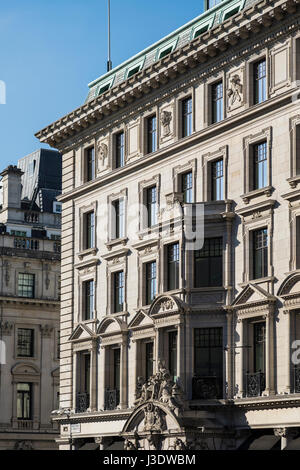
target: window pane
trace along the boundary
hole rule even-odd
[[[217,84],[212,85],[212,123],[216,123],[222,120],[223,120],[223,83],[221,82],[215,83]]]
[[[263,229],[259,230],[253,231],[253,278],[256,279],[267,277],[268,273],[268,233],[267,229]]]
[[[18,383],[17,386],[17,418],[20,419],[31,419],[31,408],[32,394],[31,389],[32,391],[31,384],[29,383]]]
[[[157,288],[156,269],[156,262],[153,262],[146,264],[146,304],[149,305],[151,304],[155,297],[157,292]]]
[[[188,98],[182,101],[182,137],[186,137],[191,135],[192,133],[192,98]]]
[[[157,191],[156,186],[147,189],[147,205],[148,227],[151,227],[157,224]]]
[[[116,390],[120,390],[120,349],[115,349],[113,350],[114,358],[114,389]]]
[[[176,382],[177,376],[177,332],[170,332],[169,335],[169,370],[173,381]]]
[[[86,247],[84,248],[88,249],[93,248],[95,244],[95,216],[94,212],[89,212],[91,213],[86,214],[85,218],[86,228]]]
[[[156,116],[153,116],[148,119],[147,126],[148,136],[147,134],[148,144],[147,142],[148,148],[148,153],[156,152],[157,148],[157,121]]]
[[[254,104],[258,104],[265,101],[266,99],[266,60],[264,59],[254,64],[253,68],[254,78],[253,83],[254,81]]]
[[[195,287],[213,287],[222,286],[223,282],[223,268],[222,237],[208,239],[206,238],[202,250],[195,251],[194,258],[194,273],[195,277],[194,282]]]
[[[91,148],[86,151],[86,157],[87,175],[87,181],[90,181],[94,179],[95,177],[95,153],[94,148]]]
[[[18,356],[27,357],[31,357],[33,356],[34,334],[34,330],[32,329],[18,329],[17,346],[17,352]]]
[[[254,189],[259,189],[263,188],[267,186],[267,142],[263,142],[253,146],[254,169]]]
[[[180,288],[179,287],[179,245],[177,242],[176,244],[170,245],[168,247],[167,258],[168,256],[167,264],[168,262],[168,290],[172,290]]]
[[[214,162],[212,162],[211,172],[212,178],[212,200],[215,201],[223,200],[224,198],[223,193],[224,181],[223,164],[223,160],[221,159]]]
[[[33,298],[34,298],[34,288],[35,278],[33,274],[19,273],[18,278],[18,294],[20,297]]]
[[[124,273],[122,270],[121,272],[115,273],[114,276],[114,312],[116,313],[121,312],[123,311],[124,297]]]
[[[125,203],[123,199],[119,199],[121,200],[115,201],[113,205],[115,213],[115,237],[116,239],[121,238],[123,238],[125,233],[125,213],[124,211],[125,207]]]
[[[266,326],[264,322],[259,323],[255,323],[253,328],[254,340],[254,372],[265,372],[265,350],[266,330]]]
[[[189,173],[186,173],[181,176],[182,180],[182,188],[184,203],[192,203],[193,201],[193,176],[192,172],[187,172]]]
[[[118,168],[123,167],[125,163],[124,152],[124,133],[122,132],[116,135],[116,168]]]
[[[94,310],[94,281],[88,281],[84,283],[85,306],[85,313],[84,318],[85,320],[89,320],[93,318]]]
[[[194,345],[195,375],[205,377],[223,377],[223,341],[222,334],[223,336],[222,328],[202,328],[194,330]]]

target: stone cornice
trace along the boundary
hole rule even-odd
[[[63,424],[67,424],[71,423],[72,424],[90,422],[95,422],[118,421],[126,421],[131,415],[133,410],[118,410],[113,412],[101,411],[88,413],[78,414],[73,414],[69,418],[62,416],[53,418],[53,421]]]
[[[200,63],[204,63],[218,54],[237,44],[244,39],[248,39],[251,34],[256,35],[266,27],[285,18],[285,13],[295,14],[299,0],[262,0],[219,25],[181,48],[176,50],[168,56],[152,65],[129,79],[121,83],[102,95],[80,107],[37,133],[36,137],[42,142],[57,147],[71,136],[81,132],[92,125],[131,103],[136,99],[141,97],[158,88],[191,69],[195,68]]]
[[[50,306],[59,309],[60,303],[60,301],[56,300],[35,299],[31,299],[16,297],[12,297],[0,296],[0,303],[7,304],[29,305],[34,307],[45,306]]]

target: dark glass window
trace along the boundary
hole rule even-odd
[[[192,98],[188,98],[183,100],[182,103],[182,137],[186,137],[191,135],[192,133]]]
[[[196,288],[201,287],[213,287],[222,286],[223,280],[223,268],[222,245],[222,237],[205,239],[203,249],[195,251],[194,258],[195,262],[194,269],[194,284]]]
[[[212,93],[212,123],[216,123],[221,121],[222,119],[223,121],[223,84],[221,80],[220,82],[213,84],[211,89]]]
[[[254,231],[253,232],[253,278],[256,279],[267,277],[268,273],[268,232],[266,228]]]
[[[169,291],[174,290],[179,288],[179,243],[174,243],[176,244],[169,245],[167,248],[167,252],[168,274],[168,284],[167,282],[168,287],[167,287]]]
[[[114,375],[114,389],[118,391],[120,390],[120,370],[121,372],[120,363],[120,350],[119,348],[113,350],[114,362],[114,371],[113,369]]]
[[[203,377],[215,377],[219,378],[223,377],[223,341],[222,334],[223,336],[222,328],[198,328],[194,330],[194,372],[196,376]]]
[[[125,207],[124,199],[116,200],[113,204],[115,220],[115,239],[124,238],[125,218],[124,206]]]
[[[94,308],[94,282],[95,281],[91,280],[83,283],[84,299],[84,320],[89,320],[93,318]]]
[[[90,361],[90,354],[84,354],[84,393],[89,394],[90,394]]]
[[[173,46],[169,47],[162,51],[159,55],[159,59],[161,59],[165,57],[172,52],[173,47],[171,47]]]
[[[32,417],[32,384],[30,383],[18,383],[17,386],[17,419],[26,420],[30,420]]]
[[[265,372],[265,358],[266,354],[265,352],[266,330],[266,326],[264,321],[259,323],[254,323],[253,327],[254,349],[254,373],[259,372]]]
[[[239,12],[240,8],[239,6],[235,8],[226,13],[224,17],[224,21],[233,16],[237,13]]]
[[[199,36],[207,31],[208,31],[209,27],[209,24],[206,24],[206,25],[202,27],[197,30],[196,31],[194,35],[194,38],[200,37]]]
[[[156,152],[157,148],[157,121],[156,116],[153,116],[147,119],[147,149],[148,153]]]
[[[263,188],[267,186],[267,177],[268,173],[267,166],[267,142],[263,142],[253,146],[254,171],[254,185],[253,189],[258,189]]]
[[[120,133],[119,133],[115,136],[116,150],[116,168],[120,168],[124,166],[125,164],[124,144],[124,133],[122,132]]]
[[[154,262],[146,263],[146,305],[150,305],[154,299],[157,293],[157,268],[155,260]]]
[[[146,346],[146,359],[145,378],[147,382],[153,374],[153,344],[152,342],[150,343],[146,343],[145,348]]]
[[[181,183],[184,203],[192,203],[193,201],[193,176],[192,172],[188,172],[181,175]]]
[[[23,357],[33,357],[34,353],[34,330],[32,329],[27,329],[19,328],[17,331],[17,355]]]
[[[19,273],[18,278],[18,296],[28,298],[34,298],[35,277],[34,274]]]
[[[152,187],[147,189],[146,195],[147,197],[147,225],[149,228],[157,224],[157,192],[156,185]]]
[[[90,212],[85,215],[85,219],[86,239],[86,244],[85,249],[87,249],[94,248],[95,244],[95,216],[94,212]]]
[[[177,376],[177,333],[175,330],[174,332],[170,332],[168,336],[169,342],[169,370],[173,381],[176,382]]]
[[[212,200],[215,201],[223,200],[224,198],[223,190],[224,186],[224,181],[223,160],[221,159],[216,161],[212,162],[211,166],[212,186]]]
[[[125,272],[121,271],[120,272],[114,273],[114,313],[122,312],[124,307],[124,273]]]
[[[266,99],[266,61],[267,60],[263,59],[253,64],[253,72],[254,94],[254,104],[258,104],[264,102]]]
[[[86,169],[87,181],[90,181],[94,179],[95,177],[95,154],[94,147],[91,148],[86,150]]]
[[[141,67],[139,66],[137,66],[133,68],[128,72],[128,74],[127,78],[129,78],[139,72]]]

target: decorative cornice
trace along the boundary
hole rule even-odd
[[[100,96],[70,113],[37,133],[36,137],[42,142],[57,147],[64,141],[89,127],[113,113],[153,90],[191,69],[200,63],[204,63],[213,57],[238,43],[253,34],[257,35],[266,25],[283,19],[286,12],[295,13],[299,0],[275,0],[271,1],[263,0],[259,5],[259,10],[253,6],[242,12],[237,18],[231,19],[191,42],[144,70]]]

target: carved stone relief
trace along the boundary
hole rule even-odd
[[[97,145],[97,169],[98,173],[108,168],[108,157],[109,149],[107,140],[103,141],[98,140]]]

